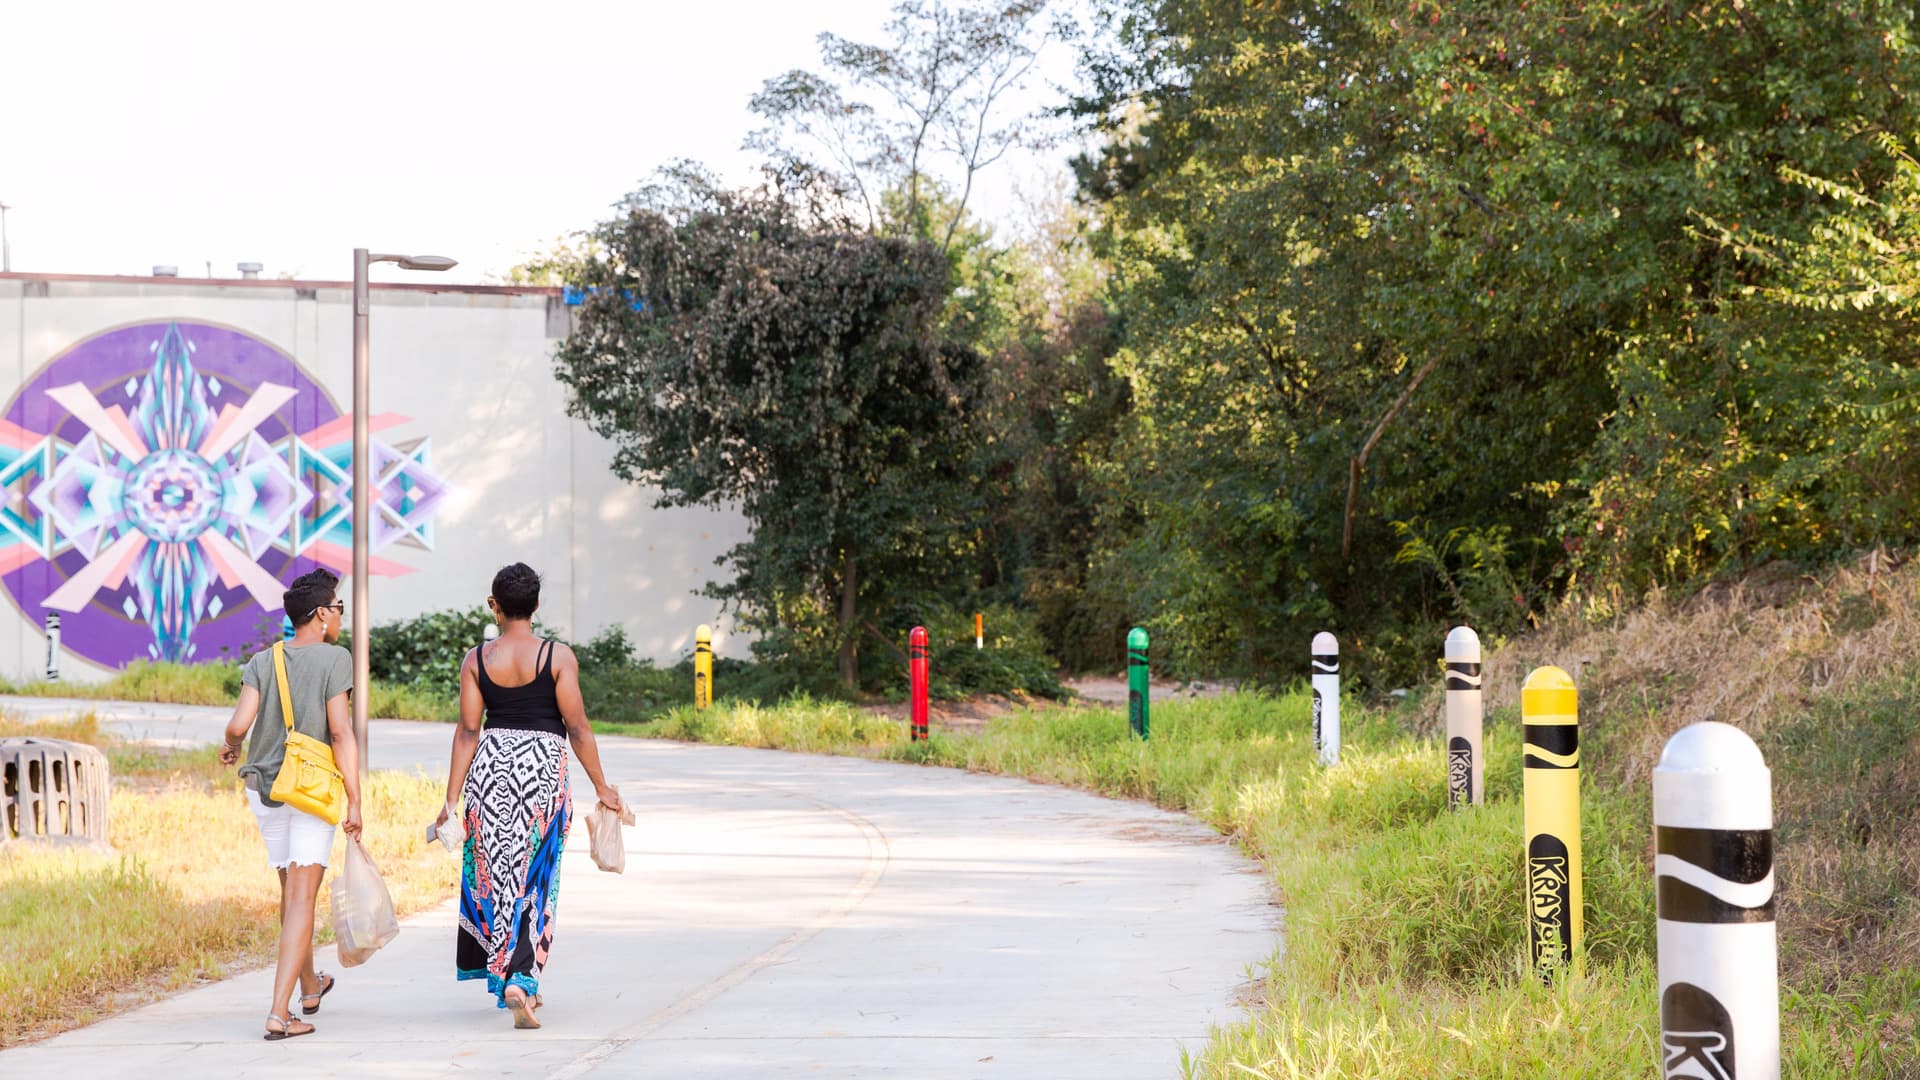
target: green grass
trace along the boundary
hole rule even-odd
[[[0,681],[0,693],[44,697],[151,702],[230,707],[239,695],[241,668],[231,663],[185,664],[137,661],[103,682],[92,683],[39,680],[18,685]],[[676,670],[631,664],[582,670],[582,692],[597,729],[643,723],[692,698],[691,674],[682,679]],[[374,680],[369,710],[377,718],[445,722],[458,721],[457,686],[435,687],[420,683],[394,684]]]
[[[38,680],[22,684],[0,682],[0,693],[41,697],[130,701],[231,707],[241,690],[241,667],[230,663],[181,664],[165,662],[135,661],[107,680],[94,683]],[[395,686],[374,681],[369,711],[378,718],[453,722],[459,717],[456,692],[436,693],[417,686]]]
[[[6,693],[27,696],[160,702],[193,705],[231,705],[241,689],[241,669],[237,664],[215,663],[189,665],[163,662],[135,661],[106,681],[98,683],[38,680],[22,684],[0,683]]]
[[[977,735],[936,733],[928,744],[908,743],[903,726],[836,703],[799,700],[780,706],[674,710],[648,732],[666,738],[867,756],[1015,775],[1146,800],[1192,813],[1239,840],[1264,862],[1285,905],[1285,947],[1273,961],[1262,1004],[1186,1064],[1190,1077],[1618,1077],[1656,1075],[1658,1026],[1650,865],[1650,806],[1643,787],[1589,782],[1583,792],[1585,974],[1545,989],[1524,973],[1519,744],[1511,716],[1489,718],[1488,805],[1458,815],[1445,809],[1443,756],[1436,740],[1408,734],[1413,707],[1391,713],[1347,702],[1342,763],[1329,771],[1312,760],[1308,696],[1298,692],[1276,696],[1251,693],[1155,706],[1151,742],[1131,740],[1117,710],[1033,709],[1002,716]],[[1782,1004],[1787,1075],[1804,1078],[1920,1075],[1912,1018],[1920,1012],[1920,962],[1912,952],[1882,951],[1853,966],[1788,964]],[[1881,939],[1917,909],[1912,883],[1885,868],[1838,910],[1873,911]],[[1808,755],[1774,764],[1784,813],[1805,813],[1799,794],[1851,774]],[[1805,857],[1801,845],[1825,844],[1821,828],[1797,833],[1782,821],[1782,864]],[[1834,932],[1783,922],[1783,953],[1789,955]],[[1821,737],[1838,723],[1888,723],[1875,712],[1853,715],[1836,704]],[[1920,694],[1882,707],[1920,714]],[[1606,725],[1596,725],[1592,754],[1605,754]]]

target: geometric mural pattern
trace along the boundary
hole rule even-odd
[[[264,639],[279,622],[284,582],[319,565],[346,575],[351,570],[351,424],[318,383],[280,350],[241,331],[180,319],[123,327],[81,342],[47,365],[16,394],[0,422],[0,580],[21,612],[38,624],[48,611],[63,613],[62,646],[110,667],[140,658],[186,661],[229,657]],[[433,518],[449,491],[432,468],[430,439],[393,444],[373,439],[370,551],[433,549]],[[409,574],[411,568],[387,556],[370,560],[374,575]],[[407,422],[389,413],[371,419],[376,432]]]

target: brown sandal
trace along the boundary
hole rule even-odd
[[[504,994],[507,1007],[513,1015],[515,1029],[537,1029],[542,1026],[535,1013],[536,1003],[528,998],[524,990],[517,986],[509,986]]]
[[[271,1013],[267,1014],[268,1029],[264,1035],[265,1041],[280,1041],[313,1033],[316,1029],[313,1025],[292,1018],[290,1013],[285,1017]],[[274,1023],[279,1025],[279,1031],[272,1030]]]

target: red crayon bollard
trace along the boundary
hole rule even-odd
[[[909,637],[910,683],[910,741],[925,741],[928,737],[929,687],[928,634],[924,627],[916,627],[911,630]]]

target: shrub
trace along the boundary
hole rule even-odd
[[[635,658],[632,642],[622,627],[610,625],[574,649],[580,664],[580,688],[588,717],[596,723],[645,723],[669,709],[693,701],[691,663],[689,659],[684,679],[676,669],[660,669],[649,659]]]
[[[370,671],[374,679],[399,686],[411,685],[443,690],[447,695],[457,695],[459,670],[467,652],[484,640],[485,627],[493,622],[492,615],[483,605],[468,609],[432,612],[374,627],[369,640]],[[350,637],[343,635],[340,644],[351,649]]]
[[[977,694],[1028,695],[1056,699],[1067,696],[1056,675],[1058,665],[1049,657],[1034,613],[999,605],[985,610],[986,648],[975,648],[974,611],[943,604],[901,606],[888,621],[897,631],[897,642],[888,654],[891,664],[869,663],[863,666],[867,690],[901,698],[908,691],[907,635],[916,624],[926,626],[929,635],[930,695],[938,699],[957,699]]]

